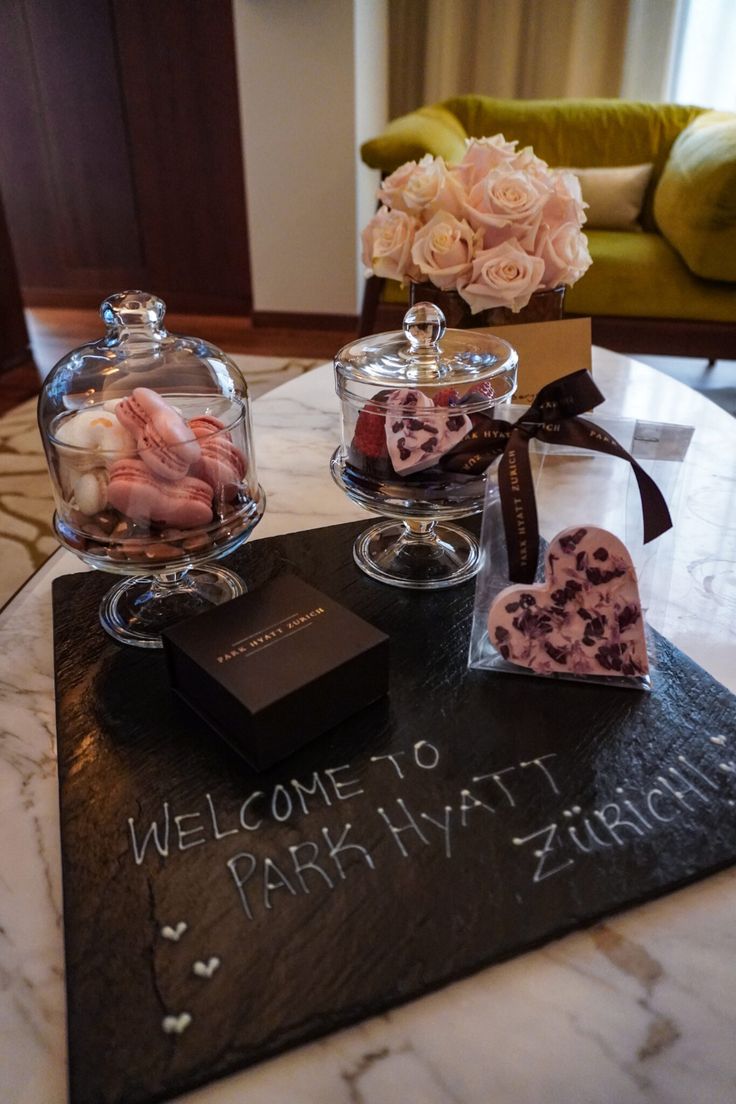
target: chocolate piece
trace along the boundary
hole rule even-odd
[[[386,441],[391,462],[397,474],[404,476],[435,466],[441,457],[461,441],[473,427],[468,415],[459,414],[449,417],[442,411],[434,406],[433,401],[420,391],[411,389],[402,389],[394,392],[389,402],[385,422]]]
[[[648,671],[644,626],[635,570],[627,549],[613,534],[596,527],[574,527],[559,533],[550,543],[545,561],[546,571],[544,584],[506,587],[494,600],[488,618],[489,639],[505,659],[540,673],[561,672],[597,676],[641,676]],[[604,563],[604,568],[589,566],[591,559]]]

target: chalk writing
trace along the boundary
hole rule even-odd
[[[310,840],[288,847],[286,851],[287,858],[278,858],[282,865],[269,855],[261,859],[251,852],[239,852],[227,860],[226,865],[232,876],[242,908],[249,920],[254,920],[254,898],[248,894],[253,887],[251,883],[255,878],[255,889],[260,885],[260,899],[265,910],[270,911],[274,906],[274,896],[281,890],[292,896],[311,893],[305,874],[308,870],[317,874],[333,890],[336,883],[324,867],[331,862],[338,879],[346,881],[349,866],[346,860],[354,856],[373,870],[375,864],[368,848],[348,837],[353,826],[349,823],[344,826],[339,839],[335,840],[326,826],[321,829],[323,844]],[[303,860],[300,852],[307,849],[309,857]],[[284,868],[287,862],[291,862],[291,870]],[[318,855],[323,861],[317,863]]]
[[[179,921],[174,928],[168,925],[163,926],[161,929],[161,934],[163,938],[177,943],[181,937],[187,930],[188,927],[185,921]]]
[[[168,1015],[163,1018],[162,1023],[162,1028],[165,1033],[181,1035],[190,1025],[192,1021],[191,1015],[187,1012],[183,1012],[177,1015]]]
[[[160,814],[147,824],[139,825],[133,817],[128,818],[131,848],[136,865],[143,865],[147,855],[168,859],[174,854],[207,844],[216,843],[242,833],[259,833],[274,825],[290,824],[337,804],[356,801],[366,795],[368,778],[349,763],[313,771],[310,777],[279,782],[268,789],[256,789],[245,795],[239,805],[226,808],[219,807],[209,792],[204,795],[202,807],[173,813],[169,801],[162,802]],[[494,800],[507,809],[516,809],[518,796],[529,789],[528,773],[538,774],[552,794],[560,793],[547,761],[555,759],[555,752],[534,759],[500,767],[473,777],[472,782],[481,792],[462,789],[457,802],[462,827],[468,827],[471,811],[497,812]],[[371,770],[376,772],[373,782],[380,785],[387,770],[391,779],[406,780],[410,774],[428,775],[436,771],[441,761],[440,748],[426,738],[414,743],[410,749],[370,757]],[[426,810],[428,816],[434,815],[433,810]]]
[[[446,858],[451,858],[452,853],[451,849],[450,832],[450,818],[452,811],[451,806],[445,806],[443,822],[439,822],[435,819],[425,812],[421,813],[422,818],[442,831],[444,842],[444,849]]]
[[[362,768],[345,763],[249,792],[242,800],[223,808],[206,792],[200,809],[173,811],[167,800],[148,824],[128,818],[132,858],[139,867],[149,856],[157,863],[200,846],[268,831],[268,855],[244,848],[229,854],[224,863],[244,915],[250,922],[300,896],[334,890],[352,876],[377,872],[392,853],[409,862],[430,847],[452,862],[461,836],[481,832],[507,840],[519,851],[520,871],[527,871],[532,884],[541,883],[601,854],[622,848],[641,846],[664,826],[723,800],[733,807],[733,798],[723,790],[736,784],[736,761],[724,759],[708,768],[681,753],[670,763],[660,762],[648,783],[634,788],[624,779],[587,807],[571,802],[554,813],[554,802],[563,796],[558,780],[561,761],[554,752],[509,764],[493,765],[471,777],[472,787],[455,790],[455,800],[443,789],[443,801],[433,788],[422,803],[413,782],[411,801],[399,794],[378,804],[366,804],[375,786],[401,788],[413,776],[432,778],[437,774],[443,755],[438,745],[424,738],[407,749],[372,756]],[[280,846],[272,829],[292,831],[317,813],[353,802],[361,806],[361,827],[357,833],[350,822],[316,828],[308,837]],[[499,837],[505,820],[528,820],[528,810],[539,802],[540,787],[552,809],[542,824],[520,834]],[[164,938],[177,939],[187,928],[182,920],[173,928],[160,929]],[[709,744],[721,749],[721,737],[709,737]],[[391,851],[380,845],[382,837],[390,840]],[[370,845],[358,838],[368,832]]]
[[[562,823],[553,822],[523,837],[513,837],[512,842],[515,846],[523,846],[542,840],[544,846],[532,849],[531,880],[535,883],[558,874],[579,860],[580,855],[590,855],[602,849],[635,845],[657,831],[657,824],[666,824],[688,813],[695,813],[711,804],[715,795],[724,796],[718,780],[693,763],[684,754],[678,754],[675,764],[666,764],[654,779],[655,783],[637,794],[632,794],[621,800],[625,790],[621,785],[615,787],[616,800],[604,801],[584,813],[578,804],[562,811]]]
[[[397,798],[396,803],[401,809],[404,815],[404,823],[394,824],[382,806],[378,807],[377,811],[389,828],[392,835],[404,859],[410,855],[402,839],[402,833],[412,830],[424,845],[429,845],[429,841],[420,828],[417,822],[406,806],[404,799]]]
[[[198,977],[206,979],[211,979],[221,964],[220,959],[216,956],[211,956],[206,963],[200,960],[195,961],[192,968],[192,972]]]
[[[161,817],[153,820],[141,833],[133,817],[127,818],[134,860],[138,866],[142,864],[147,852],[154,850],[164,859],[168,859],[172,850],[184,851],[212,840],[218,841],[242,831],[255,832],[271,821],[285,823],[300,815],[308,815],[316,808],[330,807],[334,801],[344,802],[360,796],[364,791],[359,780],[353,777],[341,777],[346,772],[353,772],[349,763],[315,772],[309,781],[292,779],[287,783],[278,783],[270,791],[254,790],[241,803],[236,815],[228,818],[217,808],[209,792],[204,795],[205,811],[189,811],[173,816],[174,832],[170,829],[172,820],[169,801],[163,801]]]
[[[569,857],[560,863],[556,859],[549,863],[547,858],[551,853],[556,855],[559,848],[556,841],[558,834],[558,827],[556,823],[552,823],[525,837],[514,837],[512,842],[517,846],[521,846],[539,838],[540,836],[544,837],[544,846],[540,849],[534,849],[534,857],[538,859],[533,876],[533,881],[537,883],[560,872],[574,863],[574,859]]]

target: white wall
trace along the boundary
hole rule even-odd
[[[357,196],[357,224],[358,234],[376,211],[376,190],[380,182],[380,173],[365,166],[360,159],[359,150],[361,143],[381,133],[388,119],[389,82],[388,0],[354,0],[355,149]],[[365,281],[365,270],[360,258],[359,237],[356,241],[356,256],[357,306],[359,312]]]
[[[233,0],[254,306],[256,311],[356,314],[362,297],[363,276],[359,260],[359,231],[374,210],[377,176],[360,164],[358,145],[383,127],[387,110],[387,0]]]

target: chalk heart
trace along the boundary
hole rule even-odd
[[[551,540],[545,558],[545,582],[540,584],[507,587],[493,600],[488,617],[489,640],[505,660],[543,674],[559,673],[613,677],[646,675],[648,668],[644,627],[636,573],[628,550],[614,534],[595,526],[581,525],[565,529]]]
[[[193,971],[196,976],[203,978],[211,978],[220,965],[220,959],[212,955],[206,963],[200,960],[196,961],[193,965]]]
[[[180,938],[187,930],[187,924],[183,921],[179,921],[174,928],[168,925],[161,928],[161,935],[165,938],[171,941],[178,942]]]
[[[162,1027],[165,1033],[181,1035],[190,1025],[192,1021],[191,1015],[187,1012],[183,1012],[177,1015],[167,1015],[162,1022]]]

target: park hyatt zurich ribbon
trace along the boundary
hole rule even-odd
[[[499,491],[507,545],[510,581],[527,584],[534,581],[538,561],[539,539],[538,520],[529,455],[529,441],[534,438],[546,443],[589,449],[624,459],[631,464],[640,493],[642,508],[644,543],[648,543],[672,527],[672,522],[666,502],[657,485],[630,454],[613,438],[593,423],[578,416],[605,401],[604,397],[587,370],[579,370],[542,387],[532,404],[514,424],[501,419],[485,418],[442,462],[443,469],[470,475],[485,470],[496,456],[501,455],[498,473]]]

